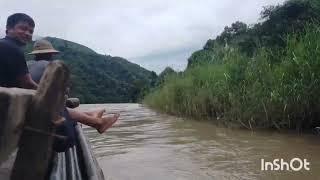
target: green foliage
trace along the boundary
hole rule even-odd
[[[186,68],[190,68],[196,66],[210,64],[221,64],[223,59],[225,55],[225,51],[228,50],[227,48],[222,46],[214,41],[211,41],[209,40],[203,50],[201,50],[194,52],[188,60],[188,67]],[[210,42],[210,46],[209,44]]]
[[[250,27],[241,22],[237,22],[226,28],[222,34],[213,40],[208,40],[203,49],[192,54],[188,61],[188,67],[185,72],[169,76],[163,85],[150,94],[145,99],[145,103],[162,111],[173,114],[197,118],[208,118],[227,125],[241,126],[250,129],[258,128],[293,129],[308,129],[320,125],[318,112],[320,100],[318,93],[320,89],[320,34],[319,25],[320,15],[319,0],[303,0],[299,1],[291,0],[282,5],[266,7],[260,16],[264,21]]]
[[[282,129],[281,128],[295,129],[310,128],[320,124],[318,120],[320,99],[318,95],[320,88],[320,30],[318,26],[307,27],[302,33],[289,36],[284,50],[280,50],[282,55],[277,57],[278,61],[274,61],[273,51],[261,47],[253,58],[247,56],[243,54],[238,50],[226,51],[222,64],[211,64],[209,63],[205,66],[197,66],[190,68],[180,75],[172,75],[167,79],[163,86],[147,96],[144,101],[150,106],[169,113],[197,118],[208,118],[224,124],[242,126],[250,129],[258,127]]]
[[[170,67],[166,67],[159,75],[158,77],[156,86],[158,86],[162,85],[165,81],[166,78],[171,75],[176,74],[178,73],[176,72]]]
[[[223,94],[224,88],[223,83],[224,85],[224,70],[223,66],[218,66],[210,65],[212,66],[200,67],[196,67],[189,70],[182,74],[172,74],[167,77],[165,83],[162,88],[157,90],[153,93],[146,96],[145,101],[153,107],[161,109],[168,113],[191,116],[196,117],[207,117],[208,114],[215,114],[221,111],[216,111],[216,109],[221,109],[225,97]],[[222,97],[213,96],[215,94],[219,94],[223,95]],[[217,102],[221,101],[221,103]]]
[[[159,74],[159,78],[163,77],[161,78],[163,78],[168,75],[175,73],[176,73],[171,67],[167,67]]]

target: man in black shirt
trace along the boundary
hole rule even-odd
[[[0,86],[5,87],[17,87],[31,89],[36,89],[37,85],[32,79],[28,71],[24,54],[23,48],[28,42],[32,40],[32,35],[34,30],[35,24],[32,18],[25,14],[21,13],[17,13],[8,17],[6,27],[6,37],[0,40]]]

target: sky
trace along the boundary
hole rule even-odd
[[[101,54],[123,57],[148,69],[160,73],[165,67],[169,66],[178,71],[184,70],[187,64],[187,60],[193,52],[202,49],[207,40],[214,38],[223,31],[224,27],[236,21],[242,21],[248,24],[253,24],[259,21],[259,14],[264,6],[280,4],[285,0],[89,0],[56,0],[52,1],[46,0],[29,0],[25,2],[20,0],[0,0],[0,35],[4,35],[6,19],[9,15],[18,12],[22,12],[27,14],[34,18],[36,25],[34,34],[37,36],[50,36],[64,39],[82,44],[92,49]]]

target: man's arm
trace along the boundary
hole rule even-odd
[[[38,87],[37,83],[35,83],[31,77],[32,76],[28,73],[19,77],[18,78],[19,85],[21,88],[30,89],[35,89],[35,91]]]

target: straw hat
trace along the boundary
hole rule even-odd
[[[59,51],[57,51],[57,50],[53,48],[52,44],[48,41],[44,39],[40,39],[35,42],[33,47],[33,51],[30,53],[29,54],[33,55],[37,54],[50,53],[59,53]]]

